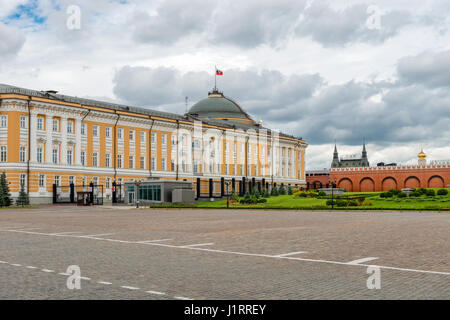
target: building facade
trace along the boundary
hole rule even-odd
[[[369,163],[365,144],[364,142],[361,156],[358,155],[344,156],[340,158],[339,157],[336,144],[335,146],[333,155],[333,159],[331,164],[331,168],[335,168],[358,167],[369,167]]]
[[[216,90],[193,106],[184,116],[176,114],[62,95],[52,91],[41,92],[0,84],[0,171],[6,172],[12,196],[17,197],[21,182],[26,187],[32,203],[48,203],[52,201],[53,185],[62,186],[74,185],[83,186],[91,183],[102,186],[105,198],[111,197],[114,182],[120,186],[128,181],[156,179],[192,181],[197,195],[209,193],[218,194],[225,180],[228,190],[232,187],[242,192],[256,186],[269,187],[276,184],[294,185],[301,186],[306,184],[304,171],[306,143],[303,139],[275,132],[254,121],[239,105]],[[200,186],[199,181],[208,181]]]

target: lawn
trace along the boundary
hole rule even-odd
[[[342,207],[337,209],[353,210],[364,209],[391,209],[396,210],[400,209],[413,210],[450,210],[450,196],[440,196],[432,198],[422,197],[415,198],[411,197],[402,199],[396,198],[383,199],[379,197],[380,192],[371,194],[365,193],[366,199],[374,203],[370,206]],[[332,207],[326,205],[327,199],[307,198],[296,197],[292,195],[281,195],[268,198],[266,203],[254,204],[255,205],[243,204],[229,204],[233,208],[253,208],[276,209],[326,209]],[[203,202],[196,205],[196,207],[205,208],[226,208],[226,200],[210,202]],[[361,195],[361,193],[346,193],[345,196],[352,196]]]

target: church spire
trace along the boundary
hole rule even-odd
[[[333,154],[333,158],[331,166],[332,168],[339,167],[339,158],[336,144],[336,140],[335,142],[335,145]]]

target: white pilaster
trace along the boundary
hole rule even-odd
[[[53,146],[52,135],[52,115],[48,114],[46,118],[46,136],[47,134],[45,149],[45,162],[48,163],[52,163],[52,150]]]
[[[82,143],[81,134],[81,119],[79,118],[78,117],[75,121],[75,135],[76,139],[75,152],[75,156],[74,154],[75,160],[75,164],[77,165],[81,165],[81,147]]]
[[[31,113],[30,122],[30,139],[28,148],[30,148],[30,161],[34,164],[37,160],[37,150],[36,145],[37,145],[36,141],[37,125],[37,114],[33,113]]]
[[[67,165],[67,117],[61,117],[61,162],[63,165]]]

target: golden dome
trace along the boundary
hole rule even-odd
[[[427,155],[424,153],[423,148],[421,148],[421,150],[419,154],[418,153],[418,158],[422,160],[423,160],[425,159]]]

